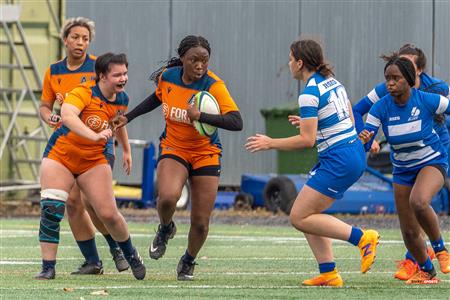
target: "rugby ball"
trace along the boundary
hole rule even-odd
[[[205,91],[202,91],[194,95],[193,101],[195,101],[200,112],[211,114],[220,115],[220,108],[215,98],[209,93]],[[217,131],[216,127],[208,124],[199,122],[196,120],[194,120],[193,123],[194,128],[198,131],[200,135],[209,137],[213,135]]]

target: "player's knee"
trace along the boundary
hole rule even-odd
[[[99,211],[98,210],[97,215],[98,217],[103,224],[107,225],[111,225],[115,224],[120,221],[119,220],[120,216],[118,210],[116,209],[103,209]]]
[[[168,208],[173,207],[174,203],[176,206],[176,203],[181,196],[181,190],[180,192],[169,190],[165,190],[167,191],[159,191],[158,196],[158,205],[162,208]]]
[[[421,195],[417,193],[418,194],[411,195],[409,200],[410,206],[413,211],[418,212],[423,211],[429,209],[429,203],[430,199],[428,199],[428,197]]]
[[[76,198],[69,196],[66,202],[66,204],[67,214],[70,219],[76,218],[80,218],[83,213],[84,215],[85,209],[83,203],[80,198]]]
[[[289,217],[291,223],[293,227],[294,227],[298,230],[302,231],[303,227],[303,216],[297,212],[293,210],[292,209]]]
[[[68,197],[68,193],[62,190],[52,189],[46,189],[41,191],[41,200],[40,204],[41,208],[41,216],[39,234],[39,240],[42,242],[55,243],[59,243],[59,239],[60,223],[64,216],[65,208],[65,203]]]
[[[191,225],[191,231],[193,231],[196,235],[200,236],[204,236],[208,234],[209,228],[209,222],[207,221],[203,221],[205,222],[193,222]]]
[[[403,230],[403,237],[405,241],[416,241],[421,235],[419,231],[410,228],[406,228],[408,229]]]

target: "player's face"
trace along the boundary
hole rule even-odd
[[[110,64],[110,71],[105,75],[101,73],[100,78],[104,84],[107,90],[112,93],[118,93],[124,91],[124,88],[128,80],[128,71],[126,65],[122,64]]]
[[[385,72],[386,86],[390,94],[394,97],[398,97],[406,93],[410,88],[410,87],[407,81],[396,65],[390,65],[386,70]]]
[[[296,79],[301,79],[300,72],[301,66],[300,62],[302,61],[297,61],[293,55],[292,51],[291,50],[289,57],[289,67],[292,77]]]
[[[183,75],[184,79],[187,79],[188,83],[194,82],[200,79],[207,72],[208,68],[209,59],[209,55],[208,51],[204,48],[200,46],[189,49],[181,58],[183,65]]]
[[[90,34],[88,29],[84,27],[80,26],[74,26],[70,31],[67,37],[65,38],[64,43],[66,47],[67,55],[75,59],[79,59],[85,56],[88,47],[90,42]]]

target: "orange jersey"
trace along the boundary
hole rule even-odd
[[[202,136],[196,131],[187,115],[188,102],[192,96],[201,91],[207,91],[214,96],[218,103],[222,115],[232,111],[238,111],[238,108],[228,91],[224,82],[216,75],[213,72],[209,71],[199,80],[189,85],[185,85],[182,81],[182,67],[173,67],[164,71],[160,78],[155,94],[162,103],[162,109],[166,123],[166,127],[160,138],[162,147],[166,147],[187,150],[192,150],[206,154],[211,153],[221,153],[221,146],[217,131],[213,136],[209,137]]]
[[[81,174],[93,166],[99,163],[106,163],[105,154],[111,154],[110,152],[112,147],[106,147],[111,143],[106,141],[100,141],[96,142],[80,136],[73,132],[67,127],[63,125],[52,134],[45,150],[44,156],[61,162],[74,174]],[[115,101],[109,101],[102,95],[98,85],[94,85],[87,83],[74,89],[69,93],[64,102],[75,106],[81,111],[80,118],[85,125],[95,132],[99,132],[109,128],[109,121],[118,114],[127,110],[129,100],[128,96],[125,92],[117,93]]]
[[[96,75],[95,72],[95,57],[91,55],[87,55],[83,64],[76,70],[69,70],[67,67],[67,57],[53,64],[47,69],[44,80],[41,101],[53,104],[57,94],[61,94],[64,99],[71,90],[82,83],[94,80]]]

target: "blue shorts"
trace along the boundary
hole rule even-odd
[[[341,199],[345,191],[361,177],[366,168],[366,158],[363,146],[359,139],[355,139],[352,143],[348,143],[344,145],[340,145],[327,151],[323,154],[319,154],[319,162],[310,170],[310,177],[306,183],[311,188],[329,197],[336,199]]]
[[[413,186],[415,183],[416,178],[418,174],[424,167],[428,166],[432,166],[436,168],[442,173],[444,180],[447,178],[447,172],[448,166],[446,163],[432,162],[430,164],[426,164],[420,167],[403,171],[398,171],[394,169],[393,176],[393,182],[397,184],[408,186]]]

